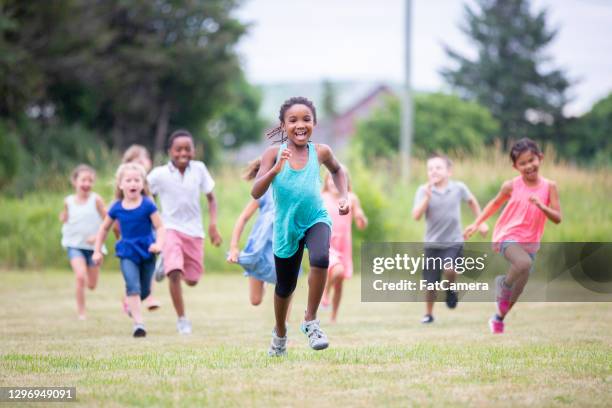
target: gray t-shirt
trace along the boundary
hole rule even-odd
[[[425,243],[438,242],[463,242],[461,223],[461,202],[466,201],[471,197],[471,193],[465,184],[461,182],[449,180],[448,185],[442,191],[432,185],[432,194],[427,208],[425,213],[426,221]],[[426,185],[422,185],[417,190],[414,202],[414,207],[421,203],[425,196]]]

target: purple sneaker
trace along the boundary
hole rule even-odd
[[[490,329],[493,334],[503,334],[504,332],[504,321],[499,319],[497,315],[495,315],[491,317],[489,321],[489,325]]]
[[[501,315],[505,315],[510,308],[510,303],[512,292],[512,288],[507,288],[504,283],[505,275],[501,275],[495,278],[496,296],[496,301],[498,309]]]

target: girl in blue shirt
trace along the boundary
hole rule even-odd
[[[125,163],[118,168],[116,176],[116,194],[117,201],[112,205],[99,230],[96,239],[93,260],[96,264],[100,264],[103,258],[101,248],[113,223],[118,222],[122,238],[115,244],[116,255],[120,260],[121,269],[126,285],[126,294],[130,312],[134,322],[133,337],[145,337],[146,333],[141,312],[141,301],[150,295],[151,281],[155,266],[155,254],[160,252],[163,243],[164,233],[162,222],[154,202],[150,199],[146,179],[146,171],[141,165],[134,163]],[[155,227],[155,236],[152,232]]]

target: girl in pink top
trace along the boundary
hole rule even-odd
[[[360,205],[358,198],[352,191],[350,181],[348,185],[349,195],[349,216],[341,216],[336,209],[341,196],[328,172],[322,191],[322,197],[332,219],[332,227],[329,256],[328,277],[321,303],[324,308],[330,306],[329,295],[333,288],[331,322],[336,322],[342,291],[343,281],[352,277],[353,272],[352,249],[352,221],[354,216],[357,227],[363,230],[367,225],[367,219]]]
[[[498,312],[489,321],[492,333],[504,333],[504,318],[515,303],[526,285],[535,255],[539,247],[547,218],[558,225],[562,220],[558,190],[556,183],[539,175],[539,167],[544,157],[538,145],[528,138],[523,138],[513,145],[510,155],[514,168],[521,174],[517,177],[504,182],[497,196],[489,202],[475,222],[466,228],[464,235],[466,240],[478,230],[479,225],[495,213],[503,204],[508,202],[495,226],[493,234],[494,249],[499,252],[511,263],[507,274],[498,276],[495,281]]]

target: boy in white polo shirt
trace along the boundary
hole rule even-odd
[[[208,232],[213,246],[219,246],[222,240],[217,228],[217,205],[213,190],[215,184],[204,163],[193,159],[195,153],[193,136],[186,130],[177,130],[171,134],[168,143],[168,152],[171,160],[168,164],[154,168],[147,178],[151,191],[161,201],[162,217],[166,231],[165,242],[162,250],[164,271],[169,280],[170,294],[178,317],[177,329],[180,334],[190,334],[192,330],[190,321],[186,318],[181,285],[181,279],[189,286],[196,286],[203,272],[203,244],[204,234],[200,202],[200,196],[203,192],[207,197],[210,222]]]

